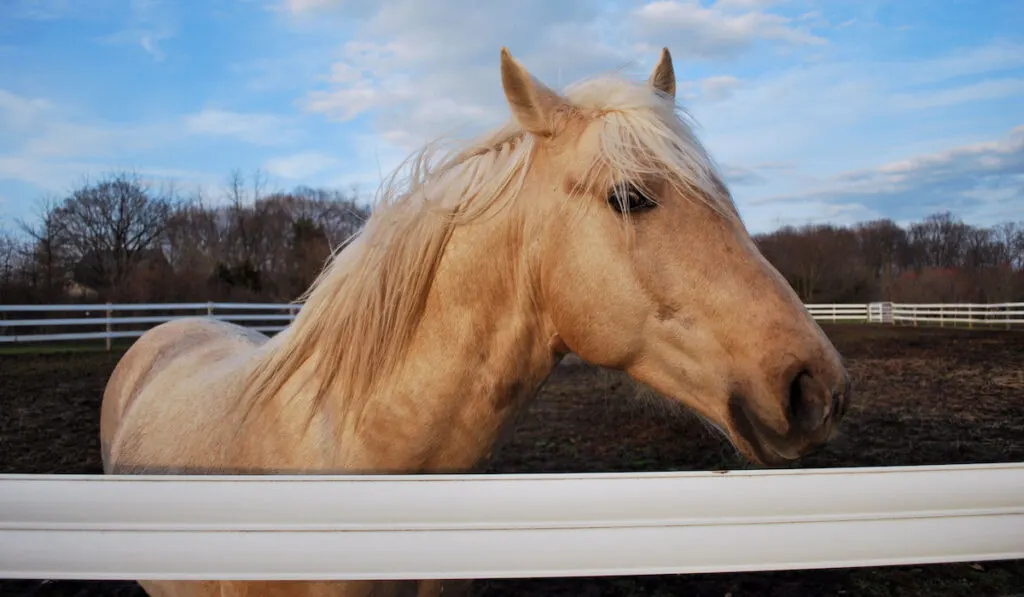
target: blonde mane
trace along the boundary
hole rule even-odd
[[[412,154],[381,184],[370,219],[345,248],[334,255],[302,298],[306,301],[283,339],[265,354],[247,380],[246,394],[252,405],[267,402],[308,361],[318,373],[319,387],[314,389],[310,417],[331,396],[346,408],[357,408],[401,362],[425,307],[431,283],[454,228],[489,214],[501,213],[518,196],[535,155],[537,140],[512,120],[461,149],[442,152],[438,140]],[[605,171],[617,181],[638,182],[655,176],[672,184],[680,195],[702,201],[725,218],[738,218],[711,160],[678,111],[674,101],[646,85],[609,76],[577,82],[564,93],[573,108],[559,115],[561,127],[584,118],[602,121],[601,150],[592,159],[588,172]]]

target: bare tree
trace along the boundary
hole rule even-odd
[[[878,283],[882,298],[891,298],[892,288],[898,275],[913,264],[907,232],[890,219],[883,219],[857,224],[854,229],[859,247],[861,261]]]
[[[161,247],[174,280],[173,284],[163,284],[164,292],[153,292],[160,300],[187,301],[205,298],[212,300],[218,297],[211,295],[208,284],[213,277],[218,263],[224,258],[226,228],[218,217],[218,212],[206,205],[201,190],[196,190],[191,196],[177,204],[168,215],[165,231],[162,237]]]
[[[998,246],[998,261],[1017,271],[1024,271],[1024,222],[1004,222],[992,228],[992,239]]]
[[[27,256],[32,254],[31,245],[24,240],[20,240],[7,230],[1,230],[0,235],[0,304],[7,304],[29,300],[32,287],[25,278],[28,268]]]
[[[165,229],[175,198],[173,188],[157,190],[134,174],[119,173],[95,184],[87,184],[74,191],[55,212],[72,255],[77,259],[76,278],[115,294],[119,286],[144,258],[157,256],[149,252],[159,247],[158,242]]]
[[[50,196],[37,202],[35,223],[19,220],[19,227],[33,241],[23,248],[24,275],[35,290],[39,300],[52,301],[57,300],[63,293],[68,281],[72,256],[68,236],[68,230],[59,213],[60,207],[58,201]]]
[[[910,226],[909,233],[910,242],[916,253],[918,267],[954,268],[963,265],[968,231],[969,227],[949,212],[945,212],[927,216],[924,221]]]

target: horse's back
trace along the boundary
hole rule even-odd
[[[139,398],[147,391],[156,394],[151,399],[173,401],[195,394],[187,389],[196,378],[217,370],[227,359],[248,353],[268,340],[267,336],[247,328],[218,320],[199,318],[182,318],[158,325],[144,333],[121,358],[109,379],[102,398],[100,431],[104,472],[111,473],[114,467],[115,445],[128,412]],[[159,392],[153,392],[154,386],[159,386]]]

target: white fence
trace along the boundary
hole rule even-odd
[[[952,326],[997,325],[1009,328],[1012,324],[1024,324],[1024,303],[976,304],[892,304],[892,319],[895,324]]]
[[[1024,558],[1024,463],[849,469],[551,475],[233,477],[21,475],[0,475],[0,578],[48,579],[251,579],[255,580],[552,577],[774,570],[995,560]],[[189,315],[209,316],[272,332],[287,326],[300,304],[189,303],[185,304],[0,306],[0,343],[103,340],[136,337],[154,324]],[[915,305],[875,303],[854,305],[807,305],[816,320],[913,325],[1009,325],[1024,323],[1024,303],[996,305]]]
[[[807,311],[818,321],[845,322],[854,321],[859,322],[870,321],[869,311],[870,304],[806,304]]]
[[[155,325],[183,317],[202,316],[237,323],[264,332],[275,332],[284,329],[294,318],[301,304],[276,303],[206,303],[107,304],[25,305],[0,305],[0,343],[47,342],[90,340],[106,340],[108,350],[112,339],[137,337]],[[73,332],[43,332],[19,333],[20,330],[35,328],[49,330],[68,327],[80,329]],[[32,317],[36,314],[59,314],[63,317]],[[75,313],[78,317],[65,317]],[[89,331],[80,331],[83,327]]]
[[[105,340],[109,350],[112,339],[138,337],[147,329],[159,323],[187,316],[205,316],[241,324],[265,332],[280,331],[291,322],[301,305],[297,303],[208,303],[25,305],[0,305],[0,343],[53,342],[91,340]],[[807,304],[807,309],[816,320],[835,323],[848,322],[881,323],[899,325],[931,325],[956,327],[995,326],[1010,328],[1015,325],[1024,325],[1024,303],[976,304],[911,304],[880,302],[859,304]]]
[[[260,477],[0,476],[0,577],[58,579],[246,579],[255,580],[552,577],[774,570],[956,562],[1024,558],[1024,463],[883,468],[620,474]]]
[[[860,322],[918,326],[925,325],[934,325],[942,327],[968,327],[981,326],[988,327],[997,326],[1009,329],[1014,325],[1024,325],[1024,303],[994,303],[976,304],[960,303],[954,304],[944,303],[924,304],[906,303],[876,302],[863,304],[807,304],[807,309],[816,320],[830,322]]]

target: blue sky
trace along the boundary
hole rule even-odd
[[[300,184],[362,189],[367,194],[411,150],[434,134],[473,134],[507,117],[497,65],[503,44],[541,79],[557,89],[583,76],[614,70],[645,78],[663,45],[673,51],[681,103],[698,123],[698,133],[724,171],[745,220],[753,232],[812,222],[850,223],[885,216],[905,224],[946,208],[968,222],[984,225],[1024,218],[1024,0],[707,0],[594,2],[590,0],[477,2],[473,0],[209,0],[201,3],[146,0],[0,0],[0,228],[13,230],[15,217],[32,217],[37,199],[60,197],[86,179],[129,168],[154,181],[173,181],[180,192],[201,191],[208,202],[222,200],[229,172],[263,170],[272,189],[286,190]]]

